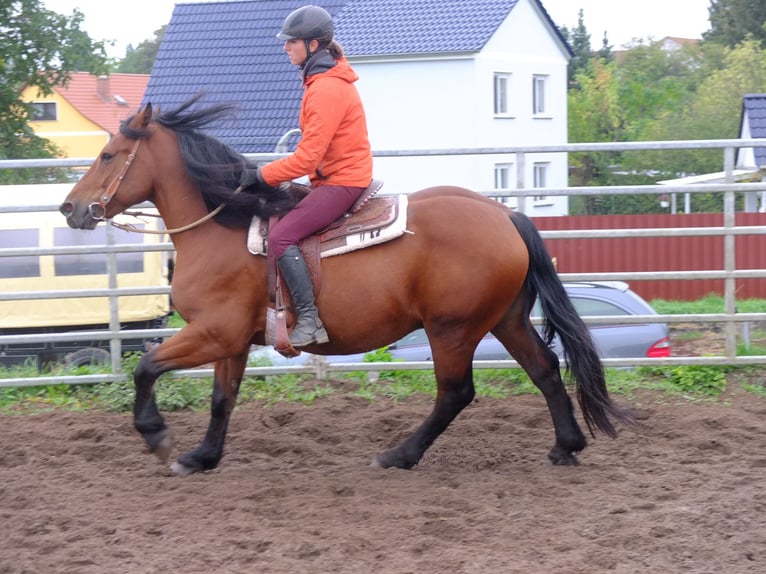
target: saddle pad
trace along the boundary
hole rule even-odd
[[[343,254],[355,250],[389,241],[402,235],[406,231],[408,196],[399,194],[396,209],[396,217],[382,226],[355,231],[353,223],[354,215],[347,219],[345,224],[349,232],[322,244],[321,257],[325,257]],[[262,222],[260,218],[254,217],[249,228],[247,242],[248,250],[255,255],[267,255],[267,240],[262,233]]]

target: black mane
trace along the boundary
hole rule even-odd
[[[230,104],[219,104],[197,109],[191,109],[201,96],[197,95],[171,111],[158,113],[151,121],[176,132],[186,174],[196,183],[210,212],[224,202],[227,206],[215,216],[217,222],[227,227],[243,228],[248,226],[253,216],[266,217],[288,211],[297,203],[294,196],[289,192],[263,184],[252,185],[238,194],[233,193],[238,187],[241,174],[245,167],[251,166],[243,156],[219,140],[199,131],[204,127],[226,115],[232,114],[236,108]],[[148,137],[148,130],[137,129],[128,127],[131,117],[121,125],[120,132],[131,140]]]

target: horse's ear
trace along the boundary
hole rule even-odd
[[[151,122],[153,114],[152,110],[152,106],[151,102],[149,102],[142,107],[136,115],[136,119],[139,123],[141,128],[145,128]]]

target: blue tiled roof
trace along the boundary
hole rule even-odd
[[[519,0],[358,0],[349,2],[339,12],[336,19],[338,40],[350,54],[358,56],[424,53],[471,52],[480,51]]]
[[[310,2],[298,0],[256,0],[246,1],[176,4],[152,71],[144,100],[167,108],[176,106],[201,90],[207,92],[204,103],[234,102],[241,108],[235,119],[213,125],[207,130],[243,153],[272,152],[281,135],[297,126],[302,89],[297,68],[291,64],[276,36],[287,13]],[[349,56],[450,53],[480,51],[519,0],[326,0],[319,3],[334,17],[337,38]],[[554,33],[559,33],[543,8]]]
[[[766,138],[766,94],[746,94],[743,98],[743,118],[747,116],[750,128],[750,134],[752,138]],[[757,168],[766,165],[766,148],[761,147],[753,149]]]

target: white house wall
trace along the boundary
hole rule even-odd
[[[421,150],[490,147],[509,147],[558,144],[567,142],[566,77],[567,57],[542,18],[528,0],[521,0],[480,53],[427,58],[409,56],[380,60],[351,58],[352,64],[360,77],[357,85],[366,108],[370,138],[374,150]],[[435,185],[457,185],[485,192],[494,189],[494,167],[496,163],[509,163],[513,165],[512,187],[517,187],[517,157],[477,155],[473,156],[424,156],[391,158],[375,157],[375,176],[385,180],[385,190],[407,193]],[[547,187],[563,187],[567,186],[567,156],[562,153],[526,155],[524,175],[525,187],[532,187],[534,162],[549,162]],[[494,76],[496,72],[512,73],[512,117],[496,118],[493,113],[494,97]],[[536,74],[548,75],[547,104],[550,115],[534,118],[532,114],[532,77]],[[542,201],[526,200],[526,211],[531,215],[559,215],[567,213],[567,197],[548,197]]]
[[[739,149],[737,156],[736,168],[756,168],[756,163],[754,149],[751,147],[744,147]],[[752,138],[748,114],[744,114],[743,116],[740,134],[740,139],[750,139]]]

